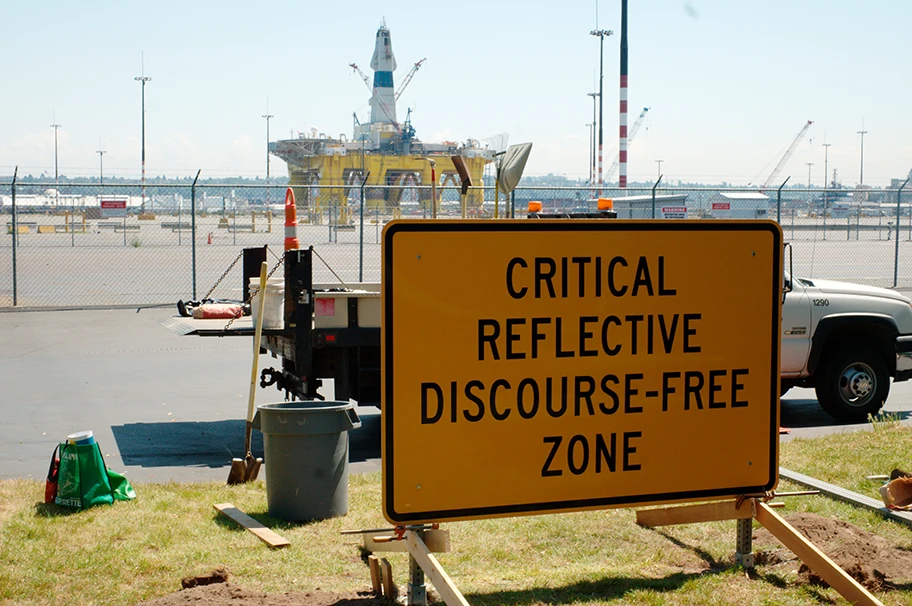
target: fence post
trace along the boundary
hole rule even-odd
[[[897,231],[896,232],[895,244],[894,265],[894,272],[893,287],[896,288],[898,281],[898,264],[899,242],[900,207],[902,189],[906,186],[909,181],[908,177],[902,184],[897,191],[896,222]]]
[[[511,191],[511,218],[515,218],[515,193],[515,189]],[[909,232],[912,233],[912,231]]]
[[[663,176],[661,173],[652,188],[652,219],[655,219],[656,213],[656,196],[655,192]]]
[[[779,187],[777,191],[777,223],[781,223],[781,190],[786,184],[790,178],[790,174],[783,182]],[[794,209],[792,218],[793,224],[792,233],[792,237],[794,240]]]
[[[11,186],[12,206],[12,272],[13,306],[17,306],[17,248],[18,232],[17,217],[16,194],[16,184],[18,169],[18,164],[15,168]]]
[[[192,299],[196,301],[197,295],[197,277],[196,272],[197,268],[196,255],[196,216],[195,189],[201,170],[200,168],[191,186],[191,242],[192,272]]]

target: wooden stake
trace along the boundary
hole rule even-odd
[[[368,561],[370,572],[372,588],[373,594],[379,597],[383,595],[383,590],[381,578],[380,561],[375,555],[368,555]]]
[[[862,586],[776,513],[766,504],[760,501],[755,501],[756,520],[760,523],[841,595],[851,603],[865,605],[876,605],[883,606],[883,604]]]
[[[232,458],[231,465],[227,482],[228,485],[242,484],[245,480],[247,468],[246,467],[245,460],[241,458]]]
[[[385,557],[380,560],[380,570],[384,596],[388,599],[386,600],[395,601],[398,593],[395,583],[393,582],[391,566],[389,562]]]
[[[434,586],[443,601],[449,606],[470,606],[465,598],[415,531],[409,530],[405,534],[408,551],[416,561]]]

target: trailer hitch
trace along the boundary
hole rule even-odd
[[[266,368],[261,371],[260,380],[260,387],[265,388],[271,385],[275,385],[277,390],[286,392],[286,400],[291,396],[302,400],[313,399],[323,399],[321,395],[316,394],[312,397],[308,397],[306,386],[307,384],[306,378],[299,377],[287,371],[270,368]],[[314,379],[314,391],[322,385],[322,381],[318,379]]]
[[[261,371],[260,380],[260,387],[265,388],[278,382],[281,377],[281,372],[273,368],[266,368]],[[281,390],[281,387],[277,388]]]

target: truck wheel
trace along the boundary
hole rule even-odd
[[[884,404],[889,392],[890,382],[887,366],[874,350],[866,347],[853,347],[838,350],[827,357],[820,370],[815,389],[818,401],[823,410],[840,421],[865,422],[868,416],[877,414]]]

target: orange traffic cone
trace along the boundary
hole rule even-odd
[[[212,243],[212,234],[213,233],[209,232],[207,238],[207,244],[211,245]]]
[[[284,251],[300,249],[299,242],[296,231],[296,206],[294,194],[292,188],[287,188],[285,202],[285,234]]]

